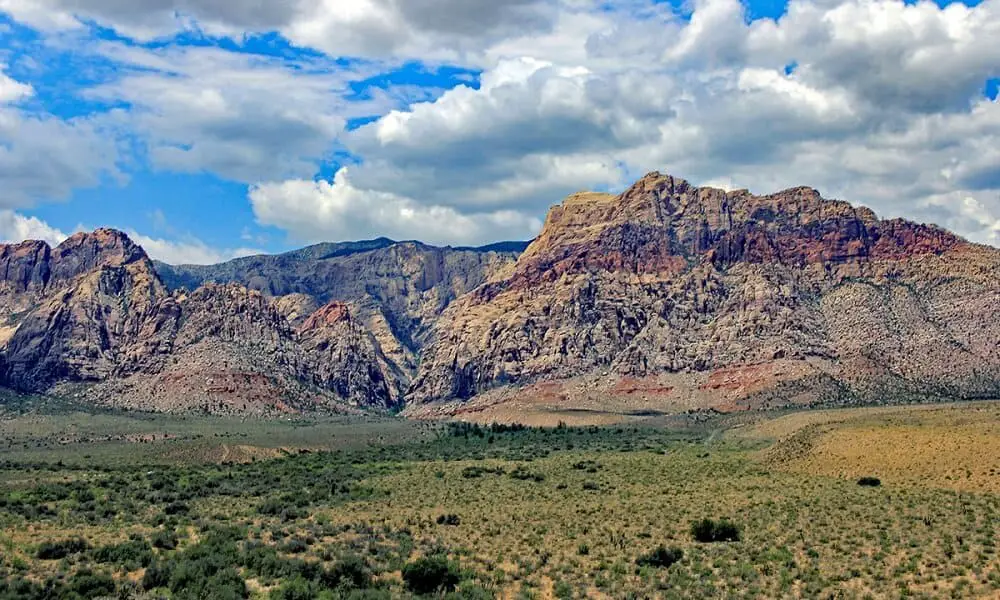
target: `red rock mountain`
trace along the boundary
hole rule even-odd
[[[793,403],[884,401],[908,397],[1000,397],[1000,250],[971,244],[944,230],[900,220],[880,221],[870,210],[824,199],[813,189],[797,188],[766,196],[696,187],[674,177],[652,172],[619,196],[589,193],[573,195],[550,211],[543,231],[512,267],[452,304],[436,323],[408,398],[413,415],[457,412],[494,403],[534,396],[548,397],[553,405],[579,403],[590,395],[594,407],[610,404],[637,409],[746,408]]]
[[[622,412],[676,411],[695,408],[750,409],[768,405],[1000,397],[1000,250],[972,244],[940,228],[896,220],[879,220],[870,210],[823,198],[813,189],[797,188],[766,196],[695,187],[682,180],[652,172],[621,195],[578,193],[551,209],[541,235],[525,249],[517,244],[455,249],[386,240],[313,246],[287,255],[254,257],[209,267],[174,267],[151,262],[125,235],[108,229],[74,236],[54,249],[38,241],[0,247],[0,383],[20,390],[71,395],[98,403],[144,409],[264,414],[315,409],[404,408],[413,417],[507,409],[514,416],[525,406]]]

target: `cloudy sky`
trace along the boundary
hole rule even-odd
[[[619,190],[646,172],[658,169],[693,181],[766,193],[801,184],[892,216],[945,225],[974,241],[1000,245],[1000,0],[951,4],[884,0],[699,0],[689,3],[643,0],[0,0],[0,240],[35,238],[55,242],[77,229],[111,225],[129,232],[155,257],[174,262],[211,262],[258,251],[276,252],[313,242],[387,237],[459,245],[534,237],[548,206],[581,189]]]

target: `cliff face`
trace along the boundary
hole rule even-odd
[[[4,385],[24,391],[74,394],[98,403],[148,410],[195,410],[211,412],[264,414],[320,408],[351,411],[360,408],[394,408],[400,401],[401,382],[392,365],[378,351],[373,336],[341,306],[317,307],[288,298],[272,299],[239,285],[206,284],[191,292],[168,292],[145,253],[121,233],[100,229],[92,234],[78,234],[54,249],[36,241],[2,248],[0,255],[6,262],[7,326],[0,374]],[[300,326],[305,317],[299,313],[314,313]]]
[[[419,351],[424,336],[432,323],[451,301],[479,286],[497,271],[513,263],[525,244],[516,243],[480,248],[445,248],[430,246],[417,242],[395,242],[384,238],[370,241],[335,244],[320,244],[285,254],[248,257],[213,266],[175,266],[158,264],[157,268],[171,289],[193,289],[205,283],[237,283],[274,298],[292,295],[312,298],[317,307],[332,301],[357,304],[357,313],[365,319],[378,312],[391,324],[397,336],[415,353]]]
[[[153,263],[127,236],[111,229],[76,235],[54,249],[38,241],[0,247],[0,384],[20,390],[71,395],[94,402],[138,409],[264,414],[325,409],[341,411],[402,408],[414,416],[451,414],[503,404],[516,421],[519,402],[534,398],[556,406],[581,405],[600,411],[612,404],[634,412],[707,408],[730,410],[804,403],[873,402],[912,397],[1000,397],[1000,250],[971,244],[946,231],[901,220],[880,220],[869,210],[822,198],[814,189],[797,188],[766,196],[695,187],[679,179],[653,172],[620,195],[576,193],[550,211],[541,235],[522,252],[518,243],[457,250],[389,240],[312,246],[286,255],[251,257],[209,267],[173,267]]]
[[[975,397],[1000,394],[1000,324],[990,316],[1000,305],[1000,251],[970,244],[943,230],[902,221],[881,221],[869,210],[822,199],[814,189],[798,188],[767,196],[694,187],[682,180],[653,172],[619,196],[578,193],[550,211],[543,232],[511,268],[451,305],[435,324],[410,396],[412,414],[437,401],[466,400],[494,390],[596,375],[606,380],[670,378],[672,385],[655,388],[667,399],[700,398],[700,404],[717,407],[844,398],[874,401],[887,394],[934,394]]]

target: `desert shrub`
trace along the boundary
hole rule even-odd
[[[152,538],[152,547],[164,550],[172,550],[176,548],[178,543],[178,537],[176,532],[162,530],[155,533]]]
[[[658,568],[668,568],[682,559],[684,554],[682,549],[675,547],[668,548],[661,545],[650,552],[639,557],[635,562],[640,566],[648,566]]]
[[[455,514],[444,514],[438,516],[436,522],[440,525],[456,526],[460,525],[461,521],[460,517]]]
[[[411,591],[418,594],[429,594],[441,591],[453,591],[461,579],[457,565],[442,555],[421,558],[405,565],[402,571],[402,576],[407,588]]]
[[[717,521],[707,518],[700,521],[697,521],[692,524],[691,531],[692,535],[696,541],[703,543],[726,542],[732,542],[739,541],[740,537],[740,531],[736,525],[724,519]]]
[[[309,546],[306,541],[300,538],[294,537],[283,545],[282,550],[290,554],[300,554],[306,552]]]
[[[857,483],[859,486],[866,487],[878,487],[882,485],[880,479],[873,477],[867,476],[859,479]]]
[[[116,588],[114,581],[110,576],[103,574],[96,574],[88,570],[81,570],[70,578],[67,585],[67,593],[62,597],[73,598],[95,598],[114,595]]]
[[[363,589],[372,586],[372,573],[366,562],[357,555],[348,555],[340,559],[329,569],[321,575],[321,581],[327,588],[352,588]]]
[[[520,480],[531,480],[537,482],[542,482],[545,478],[543,474],[534,473],[519,465],[511,472],[510,476],[515,479]]]
[[[221,600],[234,600],[248,597],[248,592],[245,583],[235,567],[240,558],[236,540],[242,538],[241,532],[234,528],[222,528],[207,531],[201,542],[181,552],[170,561],[157,567],[168,571],[168,586],[175,600],[210,598]]]
[[[269,595],[269,600],[312,600],[318,597],[319,591],[319,587],[315,582],[309,581],[301,577],[296,577],[285,582],[279,587],[273,590]]]
[[[286,521],[294,520],[304,517],[308,513],[302,508],[303,503],[287,495],[279,497],[272,497],[265,499],[258,508],[258,512],[262,515],[269,516],[277,516]]]
[[[461,473],[462,477],[467,478],[477,478],[487,474],[503,475],[505,471],[502,467],[498,467],[492,468],[475,465],[464,468]]]
[[[574,589],[572,585],[564,581],[557,581],[553,587],[553,595],[559,599],[572,599],[574,594]]]
[[[189,507],[185,504],[181,502],[172,502],[165,506],[163,513],[170,516],[185,515],[189,513]]]
[[[43,542],[39,547],[36,554],[37,558],[43,560],[60,560],[70,555],[79,553],[88,549],[88,544],[81,538],[67,540],[50,542]]]
[[[105,564],[110,563],[123,566],[130,571],[149,565],[153,558],[152,547],[145,540],[131,540],[121,544],[105,546],[96,550],[94,554],[94,560],[98,563]]]
[[[158,588],[163,588],[168,587],[171,573],[170,565],[154,561],[146,569],[140,584],[144,590],[152,590]]]

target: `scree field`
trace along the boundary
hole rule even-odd
[[[996,551],[1000,496],[1000,406],[987,403],[728,416],[701,415],[637,425],[539,428],[416,423],[390,419],[321,419],[274,422],[80,412],[72,407],[39,403],[9,403],[0,420],[0,599],[58,598],[408,598],[968,598],[1000,595],[1000,560]]]

